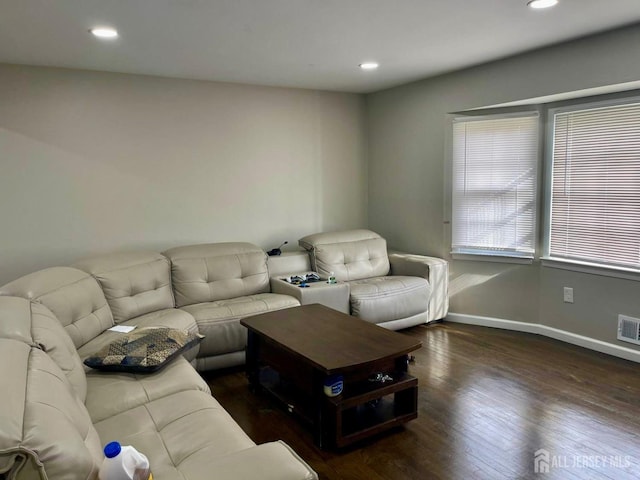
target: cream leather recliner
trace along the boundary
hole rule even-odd
[[[200,333],[204,335],[196,362],[196,368],[202,371],[240,365],[245,362],[245,350],[247,339],[246,329],[240,323],[240,319],[257,314],[296,306],[300,304],[294,297],[270,292],[269,277],[266,252],[254,245],[243,241],[175,247],[164,252],[171,264],[171,278],[176,307],[194,317]]]
[[[448,310],[448,264],[444,259],[399,253],[388,254],[386,240],[376,233],[363,229],[308,235],[299,240],[299,245],[309,252],[312,269],[327,278],[332,271],[337,280],[348,282],[350,286],[350,304],[351,314],[390,329],[396,330],[444,318]]]

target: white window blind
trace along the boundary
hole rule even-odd
[[[466,254],[495,255],[532,258],[535,251],[538,159],[538,113],[529,113],[515,116],[468,117],[454,119],[453,132],[452,253]]]
[[[613,266],[640,269],[640,102],[622,105],[612,105],[601,107],[554,111],[551,204],[548,250],[549,257]]]

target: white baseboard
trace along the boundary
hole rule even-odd
[[[635,362],[640,363],[640,350],[636,350],[587,337],[566,331],[540,324],[531,323],[465,314],[449,313],[444,320],[449,322],[467,324],[510,330],[541,335],[603,353]]]

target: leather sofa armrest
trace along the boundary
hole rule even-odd
[[[318,476],[288,445],[281,441],[262,444],[213,459],[206,463],[206,471],[200,472],[187,472],[195,474],[192,478],[213,476],[218,480],[233,480],[249,478],[259,478],[263,480],[318,480]]]
[[[270,285],[271,293],[291,296],[295,298],[302,303],[302,295],[303,293],[300,288],[285,281],[279,278],[271,277],[270,280]]]
[[[429,303],[428,322],[444,318],[447,315],[449,306],[448,289],[448,261],[439,258],[398,252],[389,252],[389,258],[391,270],[391,275],[416,276],[422,277],[428,280],[432,288],[432,293]]]

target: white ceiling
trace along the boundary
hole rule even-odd
[[[55,66],[209,80],[354,92],[370,92],[640,21],[640,0],[561,0],[556,7],[540,12],[526,7],[526,0],[0,0],[0,62]],[[121,38],[109,42],[96,40],[87,31],[94,25],[109,25],[118,28]],[[360,71],[358,64],[369,59],[381,64],[377,71]]]

